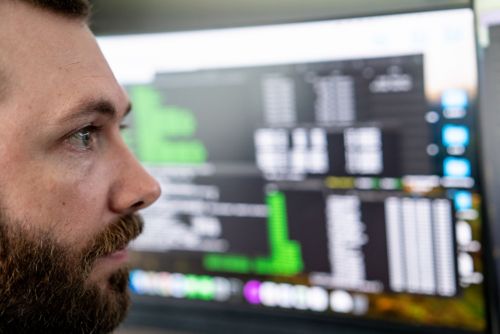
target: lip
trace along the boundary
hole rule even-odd
[[[103,258],[116,261],[123,262],[127,261],[128,257],[128,253],[127,249],[121,249],[106,256]]]

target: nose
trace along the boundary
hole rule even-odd
[[[109,205],[111,210],[116,213],[123,214],[131,213],[149,206],[157,200],[162,192],[159,184],[144,168],[124,144],[119,145],[118,153],[114,160],[116,161],[112,171],[113,183],[110,190]]]

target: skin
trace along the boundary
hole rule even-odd
[[[60,243],[78,251],[83,249],[94,236],[119,217],[149,206],[160,196],[160,188],[157,182],[144,170],[125,145],[120,134],[120,125],[130,106],[126,93],[117,82],[98,47],[94,37],[84,22],[77,19],[70,19],[14,1],[0,1],[0,70],[5,70],[5,94],[0,99],[0,204],[7,214],[22,224],[27,233],[50,232]],[[107,256],[96,261],[89,279],[105,288],[108,277],[124,264],[124,259]]]

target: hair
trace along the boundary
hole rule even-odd
[[[71,18],[88,19],[91,10],[91,6],[88,0],[17,0],[37,7],[43,9]]]

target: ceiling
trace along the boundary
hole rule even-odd
[[[463,6],[467,6],[471,0],[322,0],[139,0],[91,0],[94,5],[94,14],[91,25],[95,33],[100,35],[189,30],[285,22],[377,14]]]

